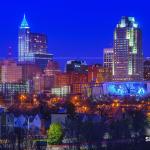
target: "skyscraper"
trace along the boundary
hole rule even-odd
[[[38,65],[43,70],[44,70],[48,62],[48,61],[52,59],[53,55],[48,53],[48,43],[47,36],[45,34],[39,33],[32,33],[30,30],[30,28],[26,19],[25,14],[22,21],[22,22],[19,29],[19,33],[18,50],[18,61],[22,63],[34,63]]]
[[[103,65],[104,67],[111,68],[112,70],[113,58],[113,48],[104,48],[103,55],[104,60],[103,61]]]
[[[139,80],[143,79],[143,62],[142,43],[142,33],[138,25],[135,21],[134,17],[122,17],[121,21],[117,24],[114,34],[114,51],[113,70],[113,80],[118,81],[124,81],[131,80],[129,81],[135,80]]]
[[[45,34],[37,33],[30,33],[30,51],[34,53],[47,53],[48,49],[48,47],[47,36]]]
[[[21,62],[29,61],[31,56],[32,59],[32,53],[30,53],[30,49],[29,44],[30,38],[29,40],[30,36],[30,28],[26,19],[26,16],[24,15],[23,19],[19,28],[18,43],[18,61]]]

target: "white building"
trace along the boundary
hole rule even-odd
[[[113,60],[113,48],[104,48],[103,55],[103,66],[108,68],[112,68]]]
[[[51,89],[51,93],[54,95],[61,96],[65,96],[69,94],[70,94],[71,88],[70,90],[70,86],[61,86],[63,87],[53,88]]]

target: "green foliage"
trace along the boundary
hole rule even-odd
[[[49,129],[48,130],[48,134],[47,132],[48,136],[48,144],[52,145],[56,145],[61,143],[63,136],[63,130],[61,124],[57,123],[52,123],[54,124],[51,124]]]

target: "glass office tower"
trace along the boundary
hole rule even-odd
[[[142,42],[142,33],[138,25],[135,21],[134,17],[122,17],[121,21],[117,25],[114,34],[114,46],[113,51],[114,49],[113,68],[113,80],[118,81],[126,81],[131,80],[129,81],[138,80],[142,80],[143,78],[143,61]]]
[[[23,18],[23,19],[19,28],[18,43],[18,60],[19,62],[23,62],[30,61],[31,58],[32,60],[32,53],[29,53],[30,49],[30,43],[29,45],[30,41],[30,38],[29,40],[30,36],[30,28],[26,19],[25,14]]]

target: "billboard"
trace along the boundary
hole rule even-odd
[[[148,94],[148,92],[147,83],[145,82],[108,82],[103,84],[104,94],[116,95],[121,96],[126,96],[130,95],[137,96],[143,96],[147,94]]]

